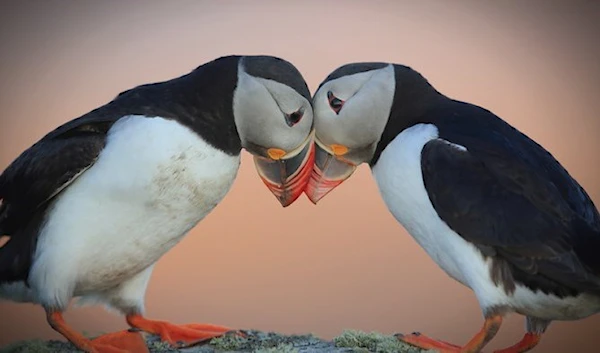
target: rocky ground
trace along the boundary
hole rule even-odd
[[[284,335],[272,332],[250,331],[244,331],[247,336],[243,337],[230,334],[193,347],[177,350],[161,342],[155,337],[147,337],[147,343],[151,353],[217,353],[234,352],[245,353],[249,352],[256,353],[323,353],[327,352],[340,353],[420,353],[424,351],[400,342],[393,337],[375,333],[368,333],[357,331],[345,331],[339,336],[330,341],[324,340],[311,335]],[[71,353],[80,352],[68,343],[59,341],[49,341],[32,340],[17,343],[0,349],[0,353]]]

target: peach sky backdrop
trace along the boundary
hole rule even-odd
[[[111,100],[117,93],[136,85],[175,77],[219,56],[231,54],[273,54],[291,61],[302,71],[312,92],[331,70],[350,61],[390,61],[409,65],[422,72],[438,89],[452,97],[482,105],[495,112],[549,149],[600,204],[599,134],[600,53],[597,40],[600,6],[592,1],[506,1],[498,2],[454,1],[306,1],[293,3],[278,1],[49,1],[3,2],[0,6],[0,168],[4,168],[22,151],[54,127]],[[250,156],[245,152],[239,177],[226,199],[157,265],[147,293],[148,316],[180,323],[205,321],[237,327],[297,333],[310,332],[329,338],[348,328],[390,333],[419,331],[458,343],[466,342],[482,323],[481,313],[472,292],[446,276],[395,221],[382,202],[368,168],[364,166],[349,180],[315,207],[304,196],[294,205],[284,210],[257,177]],[[597,352],[600,341],[600,315],[577,322],[553,324],[539,347],[538,352]],[[59,338],[46,323],[42,308],[2,302],[0,306],[0,345],[26,338]],[[97,307],[70,310],[66,318],[75,328],[93,333],[126,328],[124,320]],[[523,318],[513,315],[489,347],[496,348],[514,343],[523,333]]]

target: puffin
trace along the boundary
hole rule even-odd
[[[457,345],[417,333],[395,336],[400,340],[418,347],[446,352],[480,352],[499,330],[505,316],[514,313],[526,317],[526,333],[516,345],[496,351],[504,353],[527,352],[537,345],[551,322],[556,320],[569,321],[583,319],[600,311],[600,224],[598,210],[584,189],[546,149],[486,108],[451,98],[438,91],[421,73],[405,65],[382,62],[358,62],[343,65],[331,72],[319,86],[313,97],[316,153],[313,172],[305,193],[314,204],[350,177],[360,164],[368,164],[385,205],[397,221],[447,275],[473,291],[483,313],[484,322],[480,330],[465,345]]]
[[[287,60],[267,55],[231,55],[216,58],[179,77],[164,81],[136,86],[119,94],[111,101],[49,132],[21,154],[0,174],[0,232],[5,243],[0,249],[0,299],[42,305],[49,325],[79,349],[90,353],[148,352],[141,332],[157,335],[174,347],[185,347],[230,332],[228,327],[206,324],[179,325],[147,318],[144,314],[144,297],[154,266],[161,257],[183,239],[186,234],[212,211],[228,192],[238,173],[242,148],[251,154],[260,179],[284,208],[291,205],[303,192],[311,174],[314,159],[313,116],[309,89],[298,69]],[[131,329],[88,339],[65,322],[63,314],[73,298],[83,303],[102,304],[123,314]],[[182,276],[194,279],[190,273]]]

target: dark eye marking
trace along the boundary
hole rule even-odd
[[[296,111],[290,114],[285,114],[285,120],[287,125],[291,127],[297,124],[302,118],[304,114],[304,112],[303,108],[301,108]]]
[[[327,94],[328,101],[330,106],[335,113],[338,114],[341,110],[345,102],[345,101],[342,100],[338,98],[330,91],[328,91]]]

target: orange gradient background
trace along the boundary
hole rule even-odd
[[[113,99],[117,93],[137,85],[176,77],[216,57],[232,54],[271,54],[290,60],[304,74],[312,93],[328,73],[344,63],[358,61],[388,61],[410,65],[422,73],[440,90],[449,96],[487,107],[546,147],[587,190],[595,202],[600,204],[599,119],[600,52],[598,45],[600,3],[589,1],[425,1],[304,1],[295,3],[279,1],[50,1],[4,2],[0,5],[0,168],[4,168],[25,149],[55,127]],[[157,265],[146,295],[147,316],[179,323],[202,322],[288,333],[314,333],[328,339],[349,328],[387,333],[419,331],[457,343],[464,343],[481,327],[482,315],[472,292],[446,276],[392,217],[383,204],[367,166],[362,166],[351,179],[334,191],[315,208],[304,196],[288,209],[282,209],[257,176],[250,155],[244,152],[240,175],[224,201]],[[537,352],[599,352],[600,315],[579,321],[552,323]],[[0,302],[0,346],[23,338],[61,338],[47,324],[40,306]],[[123,318],[96,307],[71,309],[65,317],[78,330],[95,333],[126,328]],[[513,344],[523,335],[524,318],[513,314],[487,350]]]

